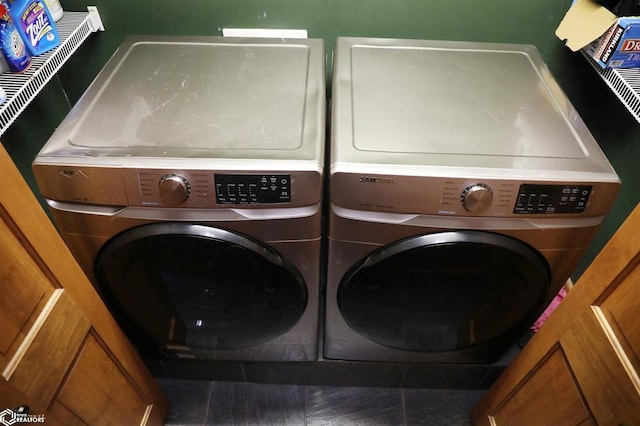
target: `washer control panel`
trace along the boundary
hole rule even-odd
[[[520,186],[513,212],[515,214],[542,214],[565,213],[581,213],[585,211],[590,196],[593,188],[591,185],[555,185],[533,184],[522,184]]]
[[[295,171],[291,172],[267,171],[248,172],[234,171],[143,169],[125,170],[121,178],[124,182],[127,198],[124,204],[132,206],[154,207],[209,208],[281,208],[303,207],[317,204],[321,200],[322,176],[314,171]],[[115,176],[111,181],[116,181]]]
[[[258,204],[287,203],[291,201],[291,176],[286,174],[268,175],[214,174],[216,201],[219,204]]]

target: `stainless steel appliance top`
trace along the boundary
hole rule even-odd
[[[322,161],[324,137],[325,91],[325,52],[322,40],[282,40],[209,37],[147,37],[129,37],[119,48],[41,152],[39,158],[74,156],[76,162],[96,164],[139,164],[146,158],[182,159],[303,160]]]
[[[555,179],[594,178],[617,182],[617,176],[586,127],[547,69],[535,47],[527,45],[386,39],[338,38],[334,60],[332,171],[362,172],[374,169],[380,173],[422,175],[461,173],[460,168],[468,175],[535,177]]]

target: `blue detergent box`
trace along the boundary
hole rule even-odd
[[[640,17],[620,17],[604,34],[585,47],[584,51],[598,63],[602,68],[627,68],[640,67]]]
[[[571,7],[556,30],[556,35],[562,40],[566,40],[566,45],[573,51],[581,50],[589,56],[603,68],[631,68],[640,67],[640,16],[626,16],[618,17],[605,8],[595,0],[573,0]]]

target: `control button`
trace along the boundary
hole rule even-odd
[[[493,192],[490,187],[485,184],[479,183],[467,187],[461,194],[461,201],[464,208],[468,211],[474,213],[482,212],[491,206],[493,199]]]
[[[159,182],[159,190],[161,199],[168,204],[177,205],[185,201],[190,195],[191,190],[189,182],[184,177],[174,174],[169,174],[162,177]]]

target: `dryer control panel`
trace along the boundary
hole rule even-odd
[[[110,206],[124,206],[207,209],[249,208],[254,209],[291,208],[316,206],[322,199],[322,175],[320,170],[212,170],[202,169],[134,168],[44,165],[34,169],[40,183],[42,196],[48,199],[66,202]]]
[[[564,215],[597,216],[606,214],[618,190],[619,182],[608,182],[586,181],[581,182],[542,180],[495,179],[482,177],[414,176],[384,174],[386,175],[334,172],[331,178],[331,187],[336,189],[331,192],[331,202],[336,206],[347,209],[376,212],[382,212],[418,215],[436,215],[478,217],[515,217],[551,215]]]
[[[215,184],[216,200],[218,204],[256,204],[287,203],[291,201],[291,176],[287,174],[261,175],[221,174],[214,174]]]
[[[235,206],[280,205],[291,206],[294,176],[289,173],[253,173],[231,172],[197,171],[177,171],[141,170],[137,172],[140,189],[141,201],[143,205],[154,205],[159,202],[166,205],[190,207],[211,207],[213,204],[226,207]],[[133,200],[136,205],[138,200]],[[133,195],[135,191],[129,191]]]
[[[581,213],[585,211],[593,186],[591,185],[554,185],[532,184],[521,184],[513,212],[516,214],[538,214],[561,213]]]
[[[322,177],[320,173],[315,171],[262,170],[250,171],[235,170],[157,169],[130,169],[124,171],[123,178],[126,189],[128,205],[150,207],[211,208],[254,208],[258,209],[306,207],[317,204],[321,199]]]

